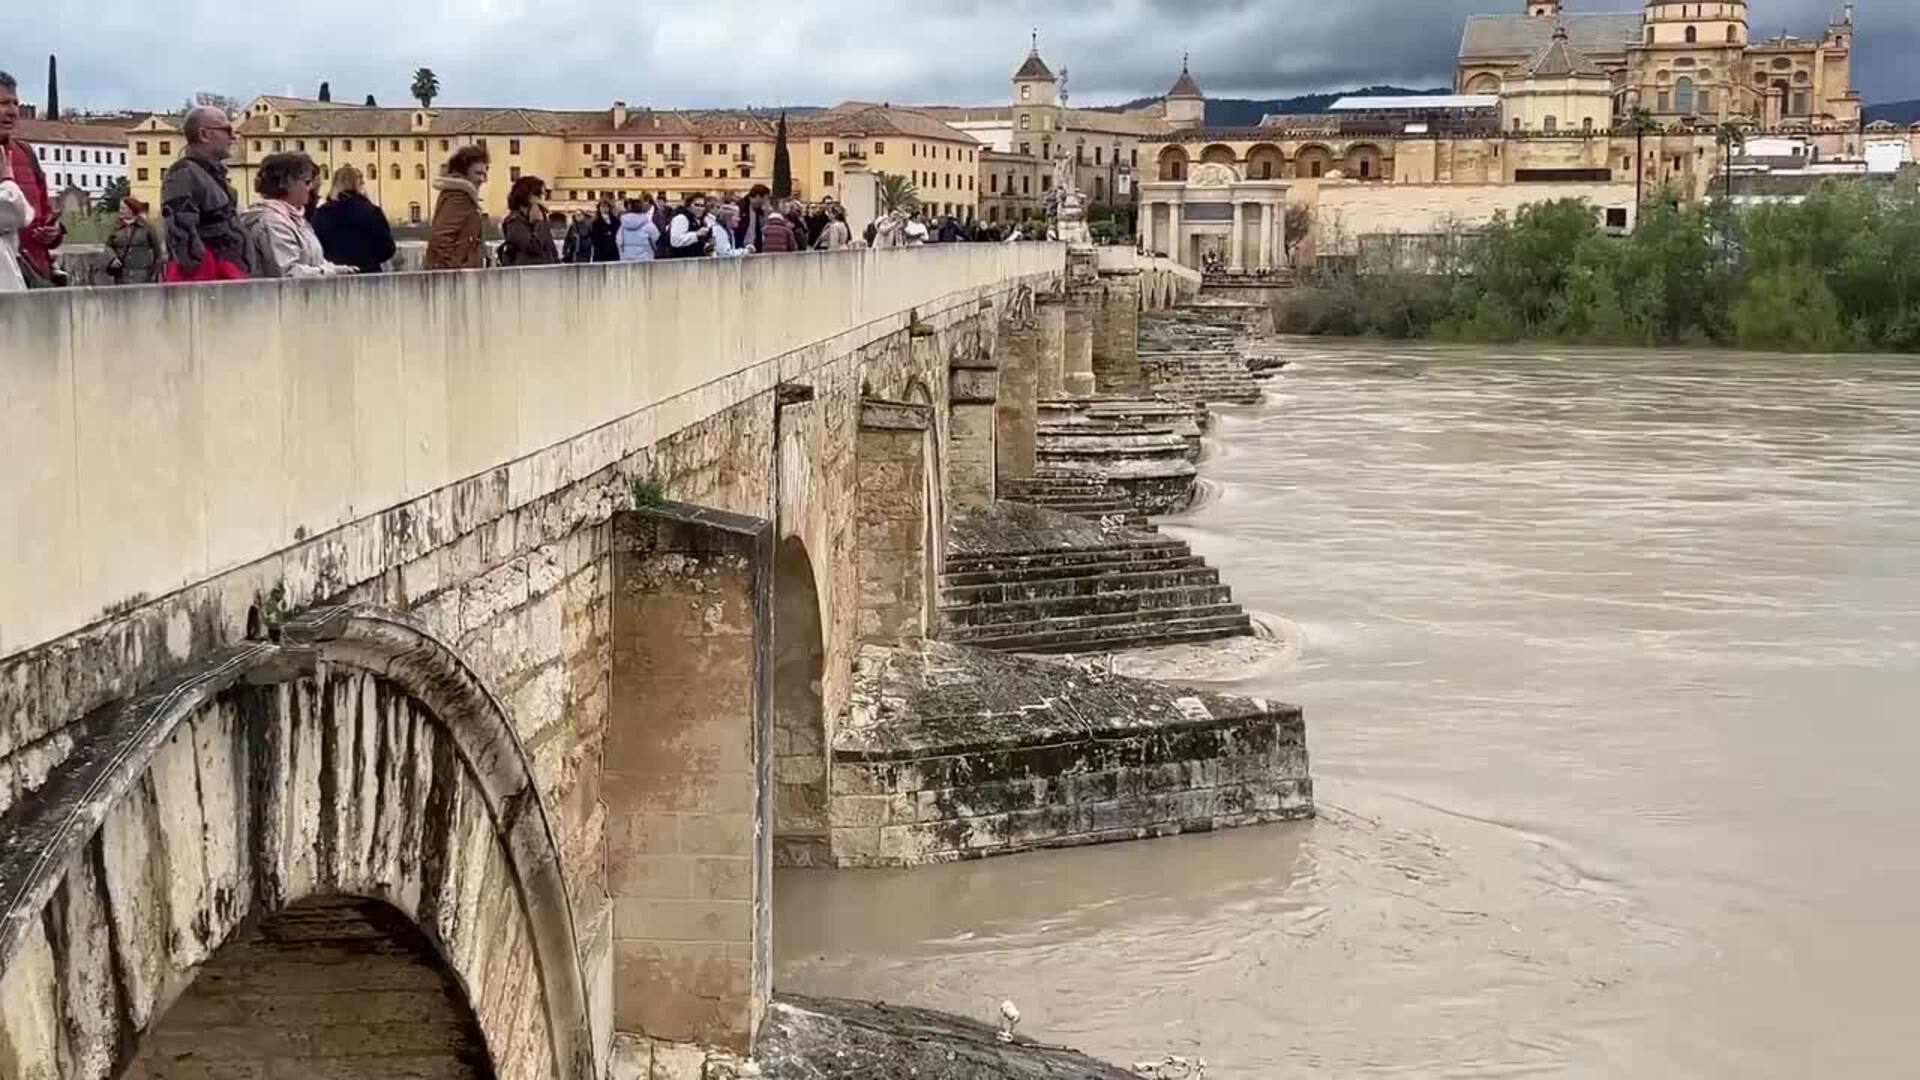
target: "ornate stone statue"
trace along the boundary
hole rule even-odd
[[[1059,239],[1072,247],[1089,248],[1093,246],[1093,239],[1086,218],[1087,198],[1077,187],[1077,169],[1075,161],[1066,154],[1065,146],[1056,148],[1053,174],[1053,191],[1048,195],[1056,216]]]

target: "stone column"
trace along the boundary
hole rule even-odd
[[[1152,241],[1153,233],[1153,220],[1154,208],[1157,204],[1142,200],[1141,205],[1137,233],[1142,248],[1150,253],[1154,249]]]
[[[1260,204],[1261,225],[1259,230],[1260,242],[1259,267],[1270,268],[1274,266],[1275,205],[1270,201]]]
[[[1059,294],[1045,294],[1037,298],[1035,309],[1035,345],[1037,364],[1037,397],[1039,401],[1054,401],[1066,396],[1064,376],[1066,352],[1066,298]]]
[[[771,990],[771,953],[772,529],[766,521],[699,507],[671,504],[618,516],[613,523],[610,712],[604,747],[607,879],[613,914],[615,1030],[746,1051],[753,1041]]]
[[[1097,291],[1076,290],[1069,295],[1065,310],[1065,325],[1063,359],[1063,388],[1068,398],[1088,398],[1096,392],[1096,382],[1093,366],[1093,308],[1098,302]]]
[[[1147,389],[1139,361],[1138,344],[1141,277],[1138,271],[1114,271],[1100,274],[1099,305],[1089,312],[1093,322],[1091,367],[1097,392],[1117,396],[1143,396]]]
[[[1232,233],[1229,249],[1229,267],[1235,271],[1245,270],[1245,204],[1235,195],[1232,219]]]
[[[862,401],[855,467],[858,484],[856,514],[859,589],[858,636],[862,644],[901,645],[925,639],[934,574],[928,444],[935,426],[932,406],[869,399]]]
[[[995,501],[997,460],[996,435],[996,413],[1000,390],[1000,368],[995,358],[983,349],[964,351],[951,359],[949,370],[949,402],[950,410],[948,480],[952,503],[959,508],[985,506]]]
[[[1168,204],[1169,218],[1169,228],[1165,250],[1169,258],[1178,265],[1185,265],[1185,246],[1181,220],[1181,202],[1171,200]]]
[[[996,494],[1014,481],[1032,477],[1035,469],[1035,445],[1037,421],[1037,402],[1041,399],[1040,374],[1041,344],[1037,317],[1013,313],[1002,327],[999,388],[996,408],[995,441]],[[1058,383],[1058,366],[1053,369]]]

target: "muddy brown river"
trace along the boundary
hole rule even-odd
[[[1222,411],[1203,469],[1214,499],[1168,527],[1220,567],[1243,604],[1283,620],[1299,654],[1229,688],[1305,705],[1322,815],[1315,823],[896,873],[785,873],[775,885],[779,987],[929,1006],[989,1019],[1004,997],[1024,1010],[1023,1032],[1126,1063],[1176,1053],[1206,1057],[1213,1080],[1301,1077],[1909,1077],[1920,1075],[1920,775],[1920,358],[1450,349],[1311,342],[1262,408]]]

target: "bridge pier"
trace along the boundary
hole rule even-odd
[[[1086,290],[1093,330],[1091,365],[1097,392],[1104,395],[1127,397],[1149,396],[1149,390],[1141,368],[1138,349],[1139,317],[1142,301],[1139,271],[1101,271],[1097,288]]]
[[[604,752],[608,890],[613,909],[614,1021],[618,1030],[746,1052],[756,1034],[771,992],[771,935],[773,680],[772,639],[773,537],[767,521],[708,509],[669,504],[614,518],[611,707]]]
[[[1040,337],[1030,295],[1013,297],[1000,324],[1000,371],[995,420],[996,449],[995,464],[998,491],[1007,487],[1010,481],[1025,480],[1034,476],[1038,401],[1042,399]]]
[[[858,488],[856,513],[859,578],[858,639],[863,644],[895,645],[920,640],[927,635],[938,565],[936,529],[940,526],[935,493],[941,480],[931,472],[931,443],[935,428],[932,405],[867,399],[860,403],[856,469]]]
[[[988,348],[968,345],[955,352],[949,367],[949,480],[952,506],[957,510],[988,505],[996,499],[998,405],[1001,391],[1001,371],[999,362]]]

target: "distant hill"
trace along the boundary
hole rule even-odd
[[[1886,103],[1867,106],[1864,111],[1865,119],[1870,122],[1884,120],[1904,124],[1920,123],[1920,99]]]
[[[1207,103],[1207,122],[1209,126],[1242,127],[1257,126],[1263,116],[1270,114],[1315,114],[1327,112],[1332,104],[1340,98],[1350,96],[1427,96],[1451,93],[1448,89],[1415,89],[1382,85],[1347,91],[1311,94],[1288,98],[1263,100],[1224,98],[1209,99]],[[1114,111],[1136,108],[1153,103],[1158,98],[1145,98],[1114,107]]]

